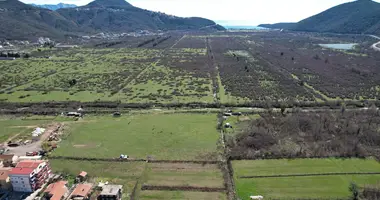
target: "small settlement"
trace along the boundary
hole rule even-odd
[[[101,183],[97,185],[88,181],[88,173],[83,171],[76,176],[74,183],[69,184],[69,181],[64,179],[60,174],[53,174],[50,166],[48,160],[31,160],[17,159],[17,156],[11,155],[0,155],[0,193],[1,199],[8,199],[5,195],[22,195],[21,199],[58,200],[87,200],[91,199],[106,200],[120,200],[122,197],[122,185],[112,185]]]

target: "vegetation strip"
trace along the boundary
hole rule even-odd
[[[244,179],[263,178],[273,178],[292,177],[296,177],[315,176],[330,176],[349,175],[379,175],[380,173],[380,172],[350,172],[346,173],[323,173],[305,174],[290,174],[276,175],[252,176],[241,176],[237,178]]]
[[[172,191],[184,191],[203,192],[223,192],[227,189],[224,188],[216,187],[202,187],[184,186],[165,186],[155,185],[151,185],[143,184],[141,190],[153,190]]]

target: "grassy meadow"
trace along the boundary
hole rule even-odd
[[[128,155],[132,158],[145,158],[150,155],[153,159],[186,160],[198,160],[213,159],[216,151],[216,145],[219,135],[215,128],[216,124],[216,114],[156,114],[126,115],[119,118],[114,118],[111,116],[87,116],[82,120],[72,124],[67,132],[67,137],[59,144],[59,148],[52,154],[55,156],[70,156],[85,157],[108,158],[115,158],[122,154]]]
[[[368,184],[377,184],[380,180],[380,175],[344,175],[293,177],[269,178],[261,178],[243,179],[238,177],[243,176],[254,176],[277,175],[302,174],[320,173],[369,172],[380,172],[380,165],[377,161],[370,159],[330,159],[310,159],[280,160],[233,161],[234,175],[238,196],[243,199],[247,199],[251,195],[261,195],[268,199],[286,199],[309,198],[319,199],[346,198],[350,196],[349,186],[352,181],[360,186]]]

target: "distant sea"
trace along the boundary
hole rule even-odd
[[[255,26],[223,26],[227,29],[244,29],[259,30],[266,29],[266,28]]]

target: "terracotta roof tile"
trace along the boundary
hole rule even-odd
[[[58,182],[50,184],[46,189],[44,192],[47,193],[49,193],[51,196],[50,200],[61,200],[61,199],[68,190],[66,186],[67,182],[68,181],[58,181]]]
[[[10,170],[13,168],[0,168],[0,180],[5,180],[10,176],[8,176],[10,172]]]
[[[34,169],[38,167],[41,163],[45,162],[46,161],[38,160],[26,160],[19,162],[16,166],[16,167],[25,168],[32,168]]]
[[[23,168],[18,167],[11,169],[11,170],[9,174],[10,175],[27,175],[31,174],[34,170],[35,169],[29,168]]]
[[[86,177],[87,176],[87,172],[83,171],[79,174],[79,176]]]
[[[76,197],[80,196],[78,197],[83,197],[87,196],[87,194],[91,191],[92,185],[93,184],[78,184],[72,193],[72,196]]]

